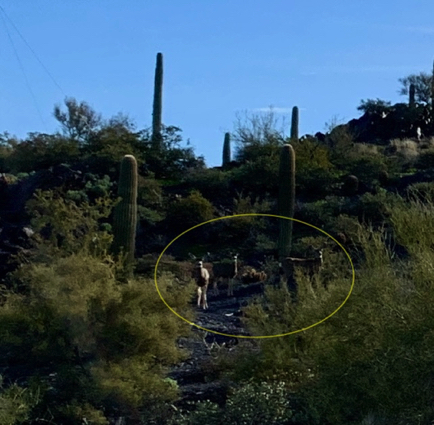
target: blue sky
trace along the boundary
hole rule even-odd
[[[237,112],[259,113],[272,105],[278,117],[286,117],[289,134],[290,112],[294,104],[300,108],[300,135],[325,130],[325,123],[335,118],[341,123],[361,115],[357,108],[361,99],[379,98],[393,102],[406,101],[398,92],[398,79],[412,73],[431,72],[434,55],[434,4],[432,0],[334,1],[258,0],[57,0],[0,0],[0,5],[43,64],[38,61],[2,12],[0,18],[0,130],[24,139],[29,131],[55,133],[60,127],[52,114],[55,103],[62,104],[66,95],[88,103],[106,119],[120,112],[129,115],[140,130],[151,125],[154,75],[156,54],[162,51],[164,60],[163,124],[180,126],[185,141],[189,139],[197,155],[204,155],[208,166],[221,165],[224,132],[233,130]],[[55,84],[44,68],[54,77]]]

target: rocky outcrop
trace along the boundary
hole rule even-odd
[[[347,124],[337,126],[330,134],[340,128],[344,128],[348,130],[356,142],[386,144],[389,140],[397,138],[418,138],[418,127],[422,135],[429,135],[431,123],[430,110],[426,105],[416,105],[412,108],[403,103],[398,103],[381,112],[366,112],[359,118],[350,120]]]

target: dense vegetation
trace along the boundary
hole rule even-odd
[[[352,125],[339,125],[325,134],[298,136],[298,109],[294,109],[291,136],[285,137],[272,113],[238,119],[234,132],[222,139],[223,167],[206,168],[203,158],[183,146],[179,127],[154,124],[154,130],[137,130],[127,117],[119,115],[105,121],[84,102],[65,100],[66,112],[56,105],[54,112],[63,132],[54,134],[31,133],[21,142],[5,132],[0,139],[0,172],[5,173],[0,190],[3,201],[0,213],[1,222],[32,228],[29,246],[13,258],[16,267],[2,278],[0,297],[0,419],[2,425],[47,423],[56,424],[108,424],[121,415],[130,423],[187,424],[430,424],[434,417],[434,254],[432,236],[434,229],[434,144],[431,115],[431,78],[423,74],[402,80],[404,95],[417,83],[408,106],[367,99],[359,108],[379,125],[363,131],[373,135],[369,143],[361,143]],[[169,367],[188,355],[175,344],[179,336],[189,336],[189,326],[170,313],[157,294],[152,276],[156,258],[173,238],[194,225],[218,217],[246,213],[277,214],[279,190],[279,162],[281,146],[290,142],[295,152],[296,188],[295,218],[325,230],[341,242],[349,252],[356,268],[356,283],[351,297],[339,312],[321,325],[296,335],[260,340],[261,355],[252,355],[241,346],[235,355],[219,355],[214,366],[220,376],[238,382],[224,407],[210,402],[199,402],[192,411],[175,411],[171,406],[179,396],[178,384],[166,377]],[[188,274],[188,255],[240,253],[245,260],[264,268],[270,277],[263,299],[257,299],[245,308],[245,326],[256,335],[274,335],[304,328],[324,318],[345,300],[351,283],[351,271],[345,255],[317,231],[294,222],[291,253],[302,254],[308,245],[325,246],[325,265],[314,289],[305,275],[297,274],[298,300],[294,305],[286,285],[271,285],[271,276],[276,273],[278,221],[258,216],[219,221],[186,234],[161,261],[158,286],[168,304],[190,321],[196,316],[191,302],[195,287]],[[137,210],[137,223],[134,274],[120,278],[128,260],[112,252],[120,181],[121,159],[132,154],[137,162]],[[380,120],[402,112],[410,136],[401,137]],[[424,131],[418,141],[413,130],[416,120]]]

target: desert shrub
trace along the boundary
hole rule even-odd
[[[174,232],[182,232],[196,225],[212,219],[214,214],[214,209],[212,204],[198,191],[195,190],[190,193],[190,195],[175,202],[170,203],[167,207],[167,211],[166,222],[169,228]]]
[[[142,205],[138,205],[137,214],[138,212],[138,219],[140,222],[140,226],[142,226],[146,228],[149,228],[149,226],[154,226],[158,223],[164,219],[164,216],[159,212],[151,208],[146,207]]]
[[[426,150],[421,152],[420,156],[419,157],[415,163],[415,168],[419,169],[420,170],[425,170],[434,167],[434,149],[428,149]]]
[[[355,143],[354,146],[354,155],[357,156],[376,156],[382,151],[381,146],[364,143]]]
[[[139,146],[138,135],[132,131],[132,125],[128,123],[114,122],[112,118],[112,121],[105,124],[102,128],[97,131],[92,133],[87,144],[83,145],[82,151],[87,154],[92,153],[109,158],[115,161],[118,160],[127,152],[139,157]]]
[[[56,420],[65,425],[81,423],[88,423],[94,425],[109,425],[110,423],[102,411],[94,407],[89,404],[82,404],[74,400],[72,402],[66,405],[58,407],[55,412],[56,416]],[[52,420],[52,414],[50,419]],[[45,419],[47,421],[49,420]]]
[[[140,174],[138,177],[138,204],[139,204],[157,209],[157,208],[162,206],[163,198],[163,193],[161,185],[157,180],[151,177],[142,177]]]
[[[308,406],[308,411],[321,418],[322,423],[344,424],[361,422],[368,414],[390,419],[386,423],[407,423],[411,424],[426,423],[432,418],[432,369],[434,360],[431,351],[434,340],[432,307],[434,299],[434,291],[431,283],[434,278],[434,270],[430,265],[434,260],[432,234],[434,211],[432,205],[413,202],[406,204],[401,202],[391,209],[390,216],[398,242],[408,249],[410,257],[406,262],[392,263],[393,252],[387,247],[386,234],[354,224],[354,235],[364,262],[356,272],[356,282],[351,295],[343,308],[323,323],[301,333],[282,338],[261,340],[262,354],[258,359],[259,365],[254,374],[272,373],[284,378]],[[253,304],[246,309],[246,322],[254,335],[272,335],[304,328],[328,316],[340,306],[348,294],[351,282],[348,272],[347,260],[328,256],[327,260],[334,269],[334,275],[329,276],[328,291],[318,286],[312,290],[312,284],[299,273],[299,301],[295,308],[285,288],[266,288],[266,300],[270,308],[265,310],[263,303]]]
[[[242,187],[247,194],[254,196],[262,196],[267,193],[277,197],[278,185],[279,155],[280,151],[277,148],[268,154],[257,158],[255,160],[247,161],[231,172],[232,179],[231,180],[233,187],[238,188]]]
[[[434,202],[434,183],[430,182],[420,182],[410,185],[407,189],[407,197],[414,200],[427,201],[431,203]]]
[[[317,169],[310,172],[306,170],[303,172],[297,172],[297,187],[298,185],[297,193],[305,199],[320,199],[331,194],[338,181],[338,178],[336,174],[333,170]]]
[[[30,419],[32,409],[40,403],[41,393],[37,386],[32,384],[28,389],[15,384],[11,385],[7,388],[3,388],[2,378],[0,375],[0,423],[3,425],[13,425],[25,423]]]
[[[398,152],[402,152],[404,156],[408,155],[412,157],[416,156],[418,149],[418,144],[416,141],[408,139],[394,139],[390,141],[390,148],[395,151]]]
[[[251,425],[270,424],[279,425],[292,424],[293,409],[292,410],[288,392],[284,384],[280,382],[272,383],[263,382],[259,384],[248,383],[243,384],[230,395],[224,408],[219,408],[218,405],[209,401],[199,402],[195,404],[196,409],[188,415],[184,414],[178,415],[182,418],[176,418],[177,423],[181,425],[211,424],[220,425],[226,424],[231,425]]]
[[[86,173],[84,177],[85,177],[86,182],[84,186],[81,190],[68,190],[65,195],[66,198],[74,201],[78,204],[85,202],[90,203],[88,202],[94,203],[97,198],[109,197],[111,195],[111,191],[114,184],[108,175],[104,175],[101,179],[99,176],[92,173]]]
[[[297,141],[292,141],[296,156],[296,169],[297,193],[302,196],[313,199],[317,199],[324,196],[330,192],[335,181],[335,175],[334,168],[329,158],[329,149],[323,145],[315,138],[309,136],[304,137]]]
[[[327,225],[338,215],[343,213],[347,207],[349,201],[343,197],[329,196],[325,198],[325,199],[302,204],[298,212],[297,218],[300,220],[319,227],[323,225]]]
[[[324,145],[320,144],[316,138],[308,136],[296,141],[292,141],[296,156],[296,175],[298,191],[301,195],[317,198],[323,196],[330,191],[333,180],[333,166],[329,159],[329,150]]]
[[[43,191],[37,189],[32,199],[26,203],[26,210],[30,214],[32,227],[38,234],[36,238],[40,244],[40,249],[44,245],[52,254],[61,250],[63,254],[77,252],[83,249],[94,254],[107,252],[111,243],[111,235],[99,228],[98,220],[107,218],[116,202],[111,200],[107,197],[96,199],[94,203],[83,202],[78,205],[74,201],[74,193],[70,193],[65,200],[59,192]],[[81,193],[75,193],[76,198]]]
[[[201,425],[205,424],[210,425],[222,425],[228,423],[223,421],[225,420],[222,416],[222,410],[217,403],[214,403],[208,400],[200,402],[194,403],[190,403],[190,405],[194,406],[195,410],[191,413],[180,411],[171,419],[170,425]]]
[[[68,190],[65,195],[65,199],[73,201],[77,204],[80,204],[85,202],[89,202],[89,198],[85,191],[83,190]]]
[[[379,172],[385,168],[385,162],[383,158],[379,156],[367,156],[355,159],[352,162],[348,167],[351,173],[357,176],[359,180],[367,184],[371,184],[378,179]]]
[[[137,236],[142,242],[137,247],[137,253],[148,252],[152,250],[151,243],[152,238],[158,231],[158,225],[165,217],[162,189],[159,182],[152,178],[145,178],[139,176],[138,186],[137,213],[138,217]]]
[[[188,282],[191,278],[194,265],[190,262],[186,262],[176,261],[171,255],[163,255],[159,262],[158,271],[158,275],[170,272],[172,274],[182,282]],[[136,271],[141,274],[153,278],[156,264],[158,259],[158,254],[145,254],[137,261]]]
[[[428,138],[423,138],[420,143],[419,146],[420,151],[426,150],[427,149],[434,148],[434,137],[426,137]]]
[[[232,192],[231,188],[230,179],[231,173],[214,169],[194,169],[185,178],[186,185],[190,188],[198,189],[202,193],[207,193],[207,197],[215,204],[226,204],[227,199],[231,199],[230,193]]]
[[[167,126],[163,125],[161,134],[162,136],[161,143],[157,147],[152,140],[152,133],[150,129],[143,130],[139,135],[141,157],[145,163],[145,168],[147,172],[152,172],[157,179],[171,179],[178,180],[182,178],[186,173],[196,169],[204,168],[204,158],[200,156],[196,157],[191,147],[181,147],[182,138],[181,134],[182,130],[178,127],[174,126]]]
[[[29,133],[27,138],[16,145],[12,151],[5,160],[5,166],[12,170],[12,173],[36,171],[67,162],[69,163],[73,162],[79,158],[79,147],[77,142],[63,137],[59,135],[51,135],[39,133]]]
[[[50,264],[27,264],[15,272],[15,278],[21,280],[29,290],[26,295],[8,293],[5,302],[0,308],[0,362],[20,367],[31,375],[36,368],[41,379],[50,381],[51,391],[43,395],[36,413],[50,411],[56,420],[66,424],[73,424],[90,412],[92,417],[101,417],[99,423],[104,423],[105,415],[120,412],[125,415],[131,415],[139,409],[149,410],[158,415],[158,405],[177,398],[177,388],[162,379],[169,365],[183,359],[183,354],[177,347],[175,341],[179,336],[188,332],[188,325],[170,313],[160,299],[153,280],[136,279],[121,285],[115,279],[116,264],[110,262],[110,257],[102,260],[80,254],[52,260]],[[194,286],[174,287],[173,275],[163,274],[158,279],[159,289],[168,304],[188,319],[193,320],[189,304]],[[97,413],[102,408],[104,415]]]
[[[386,158],[381,147],[373,145],[361,143],[355,143],[351,135],[345,127],[338,126],[328,137],[328,144],[330,148],[330,160],[335,167],[343,174],[354,174],[362,181],[368,183],[377,178],[379,170],[385,167],[386,162]]]
[[[87,173],[86,176],[88,180],[87,181],[84,188],[88,196],[93,203],[97,198],[101,198],[109,196],[112,188],[113,187],[113,183],[108,175],[104,175],[101,179],[91,173]]]
[[[351,209],[344,212],[358,216],[360,220],[365,222],[380,223],[388,219],[391,209],[402,203],[402,200],[394,194],[386,191],[383,189],[379,189],[376,194],[366,193],[359,198],[356,204],[352,205]]]
[[[228,423],[248,425],[253,424],[279,424],[290,423],[292,412],[290,405],[288,392],[284,384],[280,382],[271,384],[263,381],[260,385],[249,383],[244,385],[233,393],[226,403],[225,412]]]
[[[326,137],[326,144],[329,148],[329,157],[330,161],[335,167],[344,171],[345,172],[349,172],[346,167],[352,155],[353,149],[355,144],[353,136],[350,132],[344,125],[339,125],[334,127]]]
[[[217,248],[222,246],[231,247],[236,250],[245,254],[254,249],[258,235],[264,233],[266,228],[266,219],[262,217],[252,216],[247,216],[243,217],[235,217],[214,223],[210,229],[213,234],[218,235]],[[238,195],[233,201],[233,214],[236,215],[262,213],[269,213],[270,209],[270,204],[267,200],[253,199],[249,196]]]
[[[408,203],[402,204],[400,210],[392,210],[391,220],[394,226],[398,241],[403,245],[418,252],[424,249],[430,249],[434,246],[430,234],[434,226],[433,218],[431,212],[434,208],[433,203],[427,200],[422,201],[418,199],[414,199]],[[415,229],[419,229],[418,233]]]
[[[0,135],[0,173],[10,172],[11,168],[7,164],[8,158],[13,152],[15,147],[17,146],[18,142],[15,138],[10,136],[9,132],[5,132]]]

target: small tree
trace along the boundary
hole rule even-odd
[[[356,109],[365,113],[377,114],[381,114],[384,112],[389,112],[391,108],[391,102],[384,101],[378,98],[376,100],[372,99],[363,100],[362,99],[360,105]]]
[[[402,86],[399,91],[399,95],[409,95],[410,86],[413,84],[415,89],[415,100],[418,102],[427,104],[430,103],[431,97],[431,89],[432,75],[422,72],[418,74],[412,74],[402,78],[398,80]]]
[[[196,157],[191,147],[181,147],[182,137],[180,133],[182,130],[175,126],[168,126],[162,125],[162,140],[158,146],[153,143],[151,130],[147,129],[140,133],[139,138],[142,149],[142,156],[146,162],[147,171],[154,173],[157,179],[163,178],[174,179],[178,179],[184,176],[187,170],[204,168],[204,158],[200,156]]]
[[[101,126],[101,116],[94,111],[86,102],[82,102],[78,103],[75,98],[65,98],[65,104],[67,108],[66,112],[62,111],[59,105],[55,105],[53,115],[60,123],[65,134],[72,139],[83,142],[88,142],[89,136]]]
[[[263,155],[271,149],[281,146],[283,144],[285,124],[285,116],[280,121],[271,107],[268,112],[260,114],[251,114],[246,111],[241,114],[237,114],[232,135],[236,145],[236,160],[242,162],[254,160]]]

